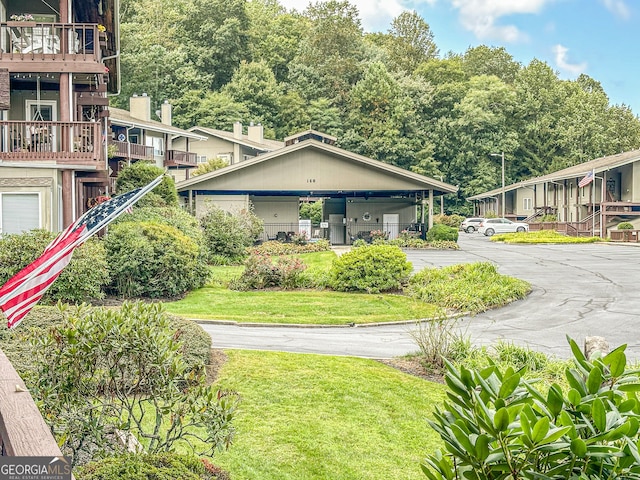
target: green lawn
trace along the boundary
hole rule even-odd
[[[188,318],[208,320],[229,320],[246,323],[254,322],[269,323],[343,325],[351,323],[359,324],[433,318],[439,310],[437,306],[412,299],[406,296],[390,294],[365,294],[336,292],[328,290],[256,291],[242,292],[227,289],[228,282],[241,274],[243,267],[234,266],[226,267],[217,266],[211,268],[213,280],[208,286],[189,293],[183,300],[165,303],[166,310],[170,313]],[[327,271],[336,257],[335,252],[318,252],[300,255],[310,272]]]
[[[372,360],[344,357],[231,350],[217,382],[223,388],[237,391],[243,399],[236,419],[237,437],[230,450],[216,455],[214,462],[229,471],[234,480],[333,480],[393,480],[424,479],[419,465],[423,457],[440,445],[439,437],[428,425],[426,420],[435,405],[444,399],[445,387],[411,376]]]
[[[438,307],[400,295],[384,294],[361,294],[310,290],[298,291],[257,291],[243,292],[233,291],[223,287],[204,287],[188,294],[183,300],[165,303],[166,311],[186,318],[212,320],[229,320],[244,322],[339,325],[352,323],[356,324],[430,318],[437,316]]]

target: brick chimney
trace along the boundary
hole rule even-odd
[[[150,97],[144,92],[141,97],[135,94],[130,98],[130,108],[129,108],[131,116],[140,120],[147,121],[151,121],[151,104]]]
[[[254,125],[252,121],[248,128],[248,139],[254,142],[262,144],[264,140],[264,135],[263,126],[260,124]]]
[[[233,135],[235,139],[241,140],[242,138],[243,127],[241,122],[238,121],[233,123]]]
[[[166,125],[171,126],[172,124],[172,105],[167,101],[169,100],[165,100],[163,104],[161,106],[161,122]]]

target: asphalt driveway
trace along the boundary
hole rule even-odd
[[[604,336],[613,348],[626,342],[628,357],[640,361],[640,246],[624,244],[546,245],[509,245],[493,242],[479,234],[460,233],[459,251],[411,250],[406,253],[415,270],[428,266],[442,266],[460,263],[487,261],[497,264],[501,273],[523,279],[531,283],[533,291],[527,298],[504,307],[461,320],[461,327],[476,344],[488,344],[503,339],[562,357],[568,357],[567,333],[581,345],[586,335]],[[378,327],[328,328],[262,327],[246,327],[235,325],[202,324],[212,337],[214,348],[229,348],[277,350],[292,352],[358,356],[374,358],[389,358],[418,350],[410,335],[414,325],[387,325]]]

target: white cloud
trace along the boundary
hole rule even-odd
[[[526,34],[522,32],[514,25],[497,25],[498,20],[502,17],[517,14],[534,14],[540,12],[546,4],[555,0],[450,0],[453,7],[458,10],[463,27],[472,32],[480,39],[495,39],[510,42],[524,41],[528,38]]]
[[[630,13],[629,9],[624,0],[601,0],[605,7],[615,15],[623,19],[627,19],[630,17]]]
[[[583,62],[578,64],[573,64],[568,62],[567,55],[568,49],[562,45],[558,44],[553,47],[553,51],[555,55],[555,62],[559,69],[572,75],[577,75],[584,72],[587,67],[587,63]]]
[[[379,31],[387,31],[393,19],[406,10],[417,9],[418,5],[422,4],[433,5],[437,0],[349,0],[351,4],[357,7],[358,9],[364,30],[368,32]],[[317,0],[279,0],[279,3],[288,9],[295,9],[300,12],[304,11],[310,3],[316,3]]]

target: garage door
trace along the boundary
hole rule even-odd
[[[39,194],[4,193],[0,195],[0,205],[1,209],[0,214],[0,233],[5,234],[15,234],[41,227],[40,220],[40,201]]]

